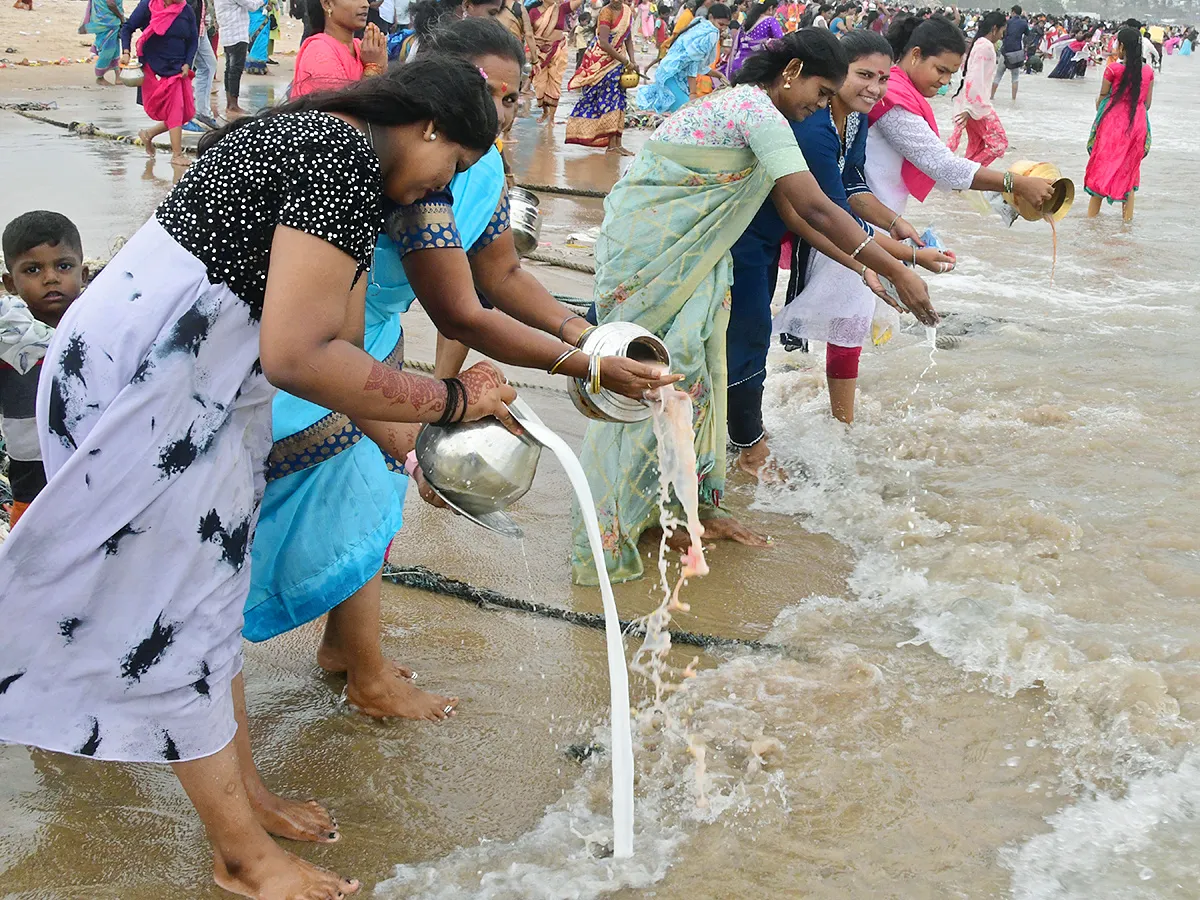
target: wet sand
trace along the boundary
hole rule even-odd
[[[386,651],[419,671],[418,685],[464,698],[459,717],[439,726],[370,722],[338,702],[342,683],[315,668],[316,626],[247,649],[247,692],[259,763],[273,789],[329,803],[345,836],[336,846],[294,848],[305,857],[360,878],[378,897],[632,897],[1195,898],[1199,884],[1191,759],[1200,707],[1195,518],[1196,350],[1190,339],[1200,307],[1186,243],[1195,204],[1168,186],[1200,178],[1185,122],[1195,114],[1196,73],[1175,58],[1156,93],[1155,140],[1133,229],[1120,227],[1115,209],[1089,224],[1082,200],[1061,227],[1057,287],[1048,286],[1049,234],[1023,222],[1008,230],[940,194],[909,214],[920,228],[933,220],[964,265],[935,282],[934,300],[949,313],[933,370],[921,335],[906,331],[884,350],[865,352],[858,424],[848,430],[828,420],[819,355],[772,353],[766,423],[793,479],[786,488],[756,488],[735,476],[729,504],[774,541],[767,551],[720,545],[710,553],[713,574],[690,585],[678,628],[775,642],[788,653],[700,654],[700,674],[635,727],[639,832],[633,861],[604,860],[608,773],[605,754],[577,763],[566,748],[605,742],[607,676],[600,632],[385,585]],[[0,895],[19,899],[214,897],[201,830],[178,786],[163,767],[103,765],[0,747]],[[569,503],[564,475],[547,456],[532,490],[513,512],[527,536],[516,544],[422,505],[414,495],[391,557],[520,598],[599,612],[598,592],[568,585]],[[169,186],[162,161],[147,181],[140,149],[75,137],[0,111],[0,152],[8,162],[0,218],[40,204],[65,210],[80,223],[89,256],[138,226]],[[1080,183],[1095,77],[1080,85],[1024,79],[1019,108],[998,104],[1013,143],[1012,158],[1054,159]],[[606,188],[620,162],[580,148],[551,147],[532,120],[519,122],[513,149],[522,181]],[[547,242],[600,223],[600,202],[547,197]],[[584,427],[562,392],[537,386],[522,394],[576,447]],[[127,96],[102,110],[81,89],[58,100],[128,128],[140,121]],[[647,612],[658,599],[653,580],[616,587],[623,616]],[[405,319],[410,359],[432,359],[433,330],[417,309]],[[534,266],[553,292],[586,298],[586,275]],[[1183,806],[1150,804],[1159,774]],[[512,371],[514,381],[553,387],[547,375]],[[678,647],[671,662],[681,668],[695,653]],[[646,699],[645,681],[632,677],[636,702]]]

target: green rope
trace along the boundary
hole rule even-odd
[[[513,598],[486,588],[481,588],[449,577],[420,566],[394,566],[386,564],[383,571],[383,578],[392,583],[470,602],[482,609],[499,608],[523,612],[598,630],[605,630],[604,615],[579,612],[555,606]],[[694,646],[707,650],[744,650],[778,653],[793,657],[804,657],[804,652],[797,649],[750,639],[734,638],[670,629],[669,633],[672,643]],[[641,623],[622,619],[620,624],[625,635],[643,636],[646,629]]]

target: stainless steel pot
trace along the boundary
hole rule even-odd
[[[128,65],[121,67],[119,74],[120,82],[126,86],[138,88],[144,84],[144,74],[140,62],[134,61]]]
[[[611,356],[623,356],[642,362],[661,365],[669,369],[671,364],[670,355],[666,345],[655,335],[641,326],[631,322],[611,322],[599,326],[587,335],[581,348],[588,355]],[[585,379],[571,379],[569,394],[575,406],[583,415],[595,420],[619,423],[633,423],[643,421],[651,415],[651,409],[645,402],[614,393],[604,388],[597,394],[590,394]]]
[[[430,487],[454,509],[483,527],[511,537],[523,537],[522,529],[503,511],[531,489],[542,446],[526,435],[514,435],[492,417],[475,422],[448,426],[427,425],[418,434],[415,450],[418,462]]]
[[[539,208],[541,199],[535,194],[520,187],[513,187],[508,191],[510,223],[517,252],[522,257],[536,250],[540,240],[541,217]]]

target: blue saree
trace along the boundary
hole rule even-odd
[[[245,607],[244,637],[261,642],[325,614],[365,585],[381,567],[389,543],[402,526],[402,512],[408,480],[401,461],[390,458],[343,415],[279,391],[273,402],[273,447],[268,459],[266,487],[252,550],[251,590]],[[449,196],[428,199],[403,210],[405,229],[398,242],[383,234],[377,242],[366,295],[364,347],[373,357],[398,368],[403,365],[403,336],[400,318],[416,297],[401,264],[404,256],[419,249],[469,246],[472,253],[486,246],[508,227],[502,160],[494,147],[479,162],[450,181]]]
[[[639,108],[650,109],[661,114],[668,114],[675,111],[687,103],[689,99],[688,77],[694,78],[708,73],[716,61],[719,30],[706,19],[698,19],[678,36],[657,68],[654,82],[644,86],[638,91],[637,100]]]

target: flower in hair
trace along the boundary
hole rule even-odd
[[[479,73],[486,83],[488,80],[488,76],[486,71],[481,67],[477,67]]]

